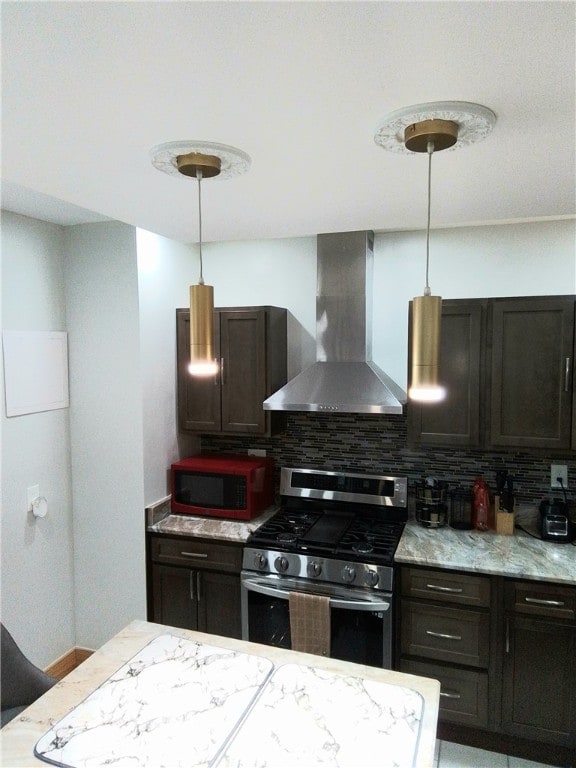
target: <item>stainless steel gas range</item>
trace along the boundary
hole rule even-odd
[[[291,468],[282,468],[280,488],[281,509],[248,538],[243,554],[242,587],[242,639],[288,648],[292,648],[289,600],[291,594],[320,595],[330,599],[329,644],[331,657],[387,668],[392,666],[393,613],[392,596],[394,572],[393,559],[407,516],[407,478],[387,476]]]

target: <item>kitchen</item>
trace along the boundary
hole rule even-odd
[[[196,247],[112,221],[65,227],[9,213],[3,217],[3,328],[67,329],[69,333],[71,409],[3,421],[3,615],[12,619],[21,634],[32,636],[37,621],[47,628],[36,661],[46,665],[73,646],[97,647],[136,616],[145,617],[143,508],[166,494],[168,465],[174,458],[194,453],[199,442],[175,431],[174,310],[187,304],[188,285],[197,280]],[[573,204],[567,200],[566,209],[551,211],[542,203],[541,214],[558,219],[439,229],[434,234],[433,285],[445,298],[574,293],[574,235]],[[316,236],[260,238],[217,237],[205,247],[205,273],[214,281],[218,306],[271,304],[289,308],[289,376],[314,361]],[[409,464],[411,478],[464,461],[468,480],[479,466],[488,474],[496,457],[488,453],[412,451],[406,447],[403,417],[298,416],[281,444],[284,455],[291,460],[304,443],[309,464],[320,454],[333,462],[344,456],[363,470],[397,468]],[[375,232],[374,359],[401,385],[406,382],[407,302],[421,290],[423,236],[424,196],[414,224],[407,232]],[[526,453],[513,459],[533,490],[532,501],[547,494],[550,457]],[[46,521],[32,522],[22,508],[26,487],[37,482],[50,505]],[[342,226],[315,226],[306,233],[352,229],[340,213]],[[576,469],[571,453],[553,457],[567,466],[570,483]],[[413,198],[425,195],[423,168]],[[489,140],[466,153],[485,152],[489,164]],[[370,113],[374,123],[381,108],[376,103]],[[439,159],[436,172],[439,184],[443,169]],[[146,164],[148,144],[140,149]],[[151,269],[155,257],[163,270]],[[374,162],[384,161],[375,149]],[[365,141],[372,143],[369,124]]]

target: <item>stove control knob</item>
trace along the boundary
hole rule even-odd
[[[353,566],[349,565],[345,565],[342,571],[342,577],[343,581],[347,583],[351,583],[355,581],[356,575],[356,570]]]
[[[379,580],[379,576],[377,572],[373,570],[367,570],[365,574],[365,582],[367,586],[374,587],[376,586]]]
[[[287,571],[289,566],[289,560],[284,556],[280,556],[275,559],[275,566],[278,571],[283,573]]]
[[[267,564],[267,559],[265,555],[261,553],[256,553],[254,557],[254,565],[256,569],[262,570],[266,568]]]
[[[320,575],[322,568],[321,564],[315,561],[311,561],[307,566],[307,572],[308,576],[312,577],[316,577]]]

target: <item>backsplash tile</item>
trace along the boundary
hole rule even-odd
[[[441,448],[415,449],[407,446],[407,420],[405,415],[391,416],[364,414],[288,413],[286,432],[270,438],[202,436],[202,451],[246,453],[249,448],[266,449],[268,455],[274,458],[277,470],[283,466],[290,466],[383,474],[406,475],[411,483],[430,475],[454,485],[471,486],[476,475],[483,475],[491,490],[494,490],[496,469],[506,468],[515,479],[517,502],[521,504],[536,504],[543,498],[562,495],[562,491],[549,489],[550,462],[567,464],[569,487],[573,488],[576,481],[576,458],[569,452],[564,453],[522,450],[489,451]]]

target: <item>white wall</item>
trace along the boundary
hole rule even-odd
[[[4,378],[2,374],[2,505],[1,528],[1,612],[2,620],[28,657],[37,665],[45,666],[74,646],[72,513],[69,426],[69,408],[7,418],[4,397]],[[66,330],[64,280],[63,228],[7,212],[2,212],[2,326],[4,330]],[[26,487],[38,484],[41,494],[47,498],[49,509],[46,519],[37,519],[27,512]]]
[[[142,386],[141,381],[136,236],[134,227],[115,223],[98,223],[66,228],[66,300],[70,358],[70,419],[74,513],[74,558],[76,625],[76,645],[96,648],[132,620],[145,618],[145,538],[143,480]]]

